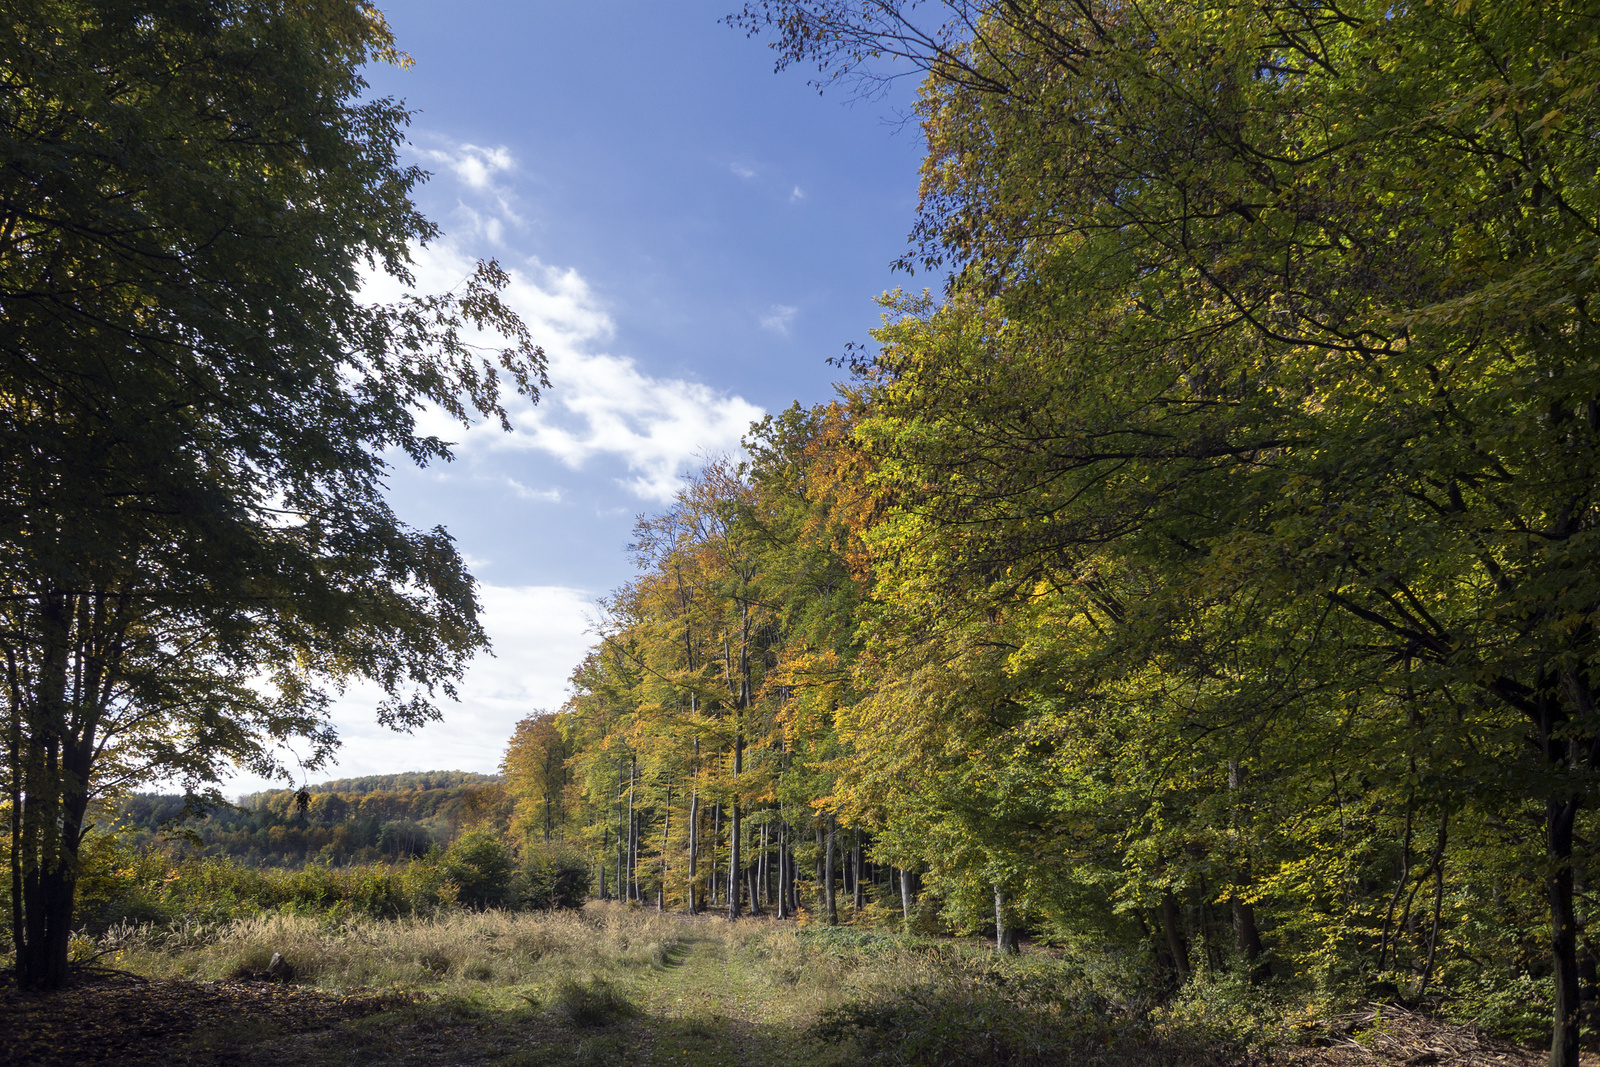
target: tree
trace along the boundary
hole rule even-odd
[[[310,742],[303,764],[314,768],[337,743],[326,718],[327,685],[371,678],[389,694],[378,717],[401,729],[439,716],[435,704],[484,641],[471,579],[445,530],[415,531],[397,519],[381,496],[388,455],[402,452],[418,464],[450,458],[448,442],[416,432],[415,412],[429,403],[465,422],[474,411],[501,419],[501,374],[533,400],[544,382],[542,353],[495,295],[507,276],[485,263],[453,293],[373,307],[359,298],[363,270],[380,270],[408,284],[409,247],[437,234],[407,198],[423,173],[396,160],[408,113],[392,99],[367,99],[359,70],[368,60],[402,61],[378,12],[359,0],[250,0],[202,6],[159,0],[45,0],[12,11],[0,27],[0,599],[11,826],[12,929],[20,984],[45,989],[65,982],[77,855],[90,796],[151,775],[179,777],[195,792],[218,780],[229,762],[266,774],[281,770],[276,744],[296,734]],[[480,333],[505,339],[487,355],[472,342]]]
[[[1242,638],[1202,604],[1241,603],[1299,635],[1231,696],[1219,684],[1195,711],[1218,730],[1290,716],[1305,685],[1337,664],[1403,698],[1389,703],[1409,739],[1448,742],[1462,773],[1434,778],[1434,804],[1462,786],[1492,813],[1541,808],[1547,854],[1536,870],[1548,902],[1555,1005],[1551,1064],[1577,1063],[1579,994],[1574,829],[1600,765],[1600,719],[1596,718],[1600,422],[1591,331],[1600,207],[1593,128],[1600,22],[1593,12],[1538,3],[1393,6],[1272,3],[1222,12],[1203,4],[948,2],[943,24],[914,3],[798,1],[747,7],[744,25],[775,30],[781,57],[845,75],[895,55],[929,73],[920,107],[929,143],[914,263],[954,268],[946,306],[911,308],[872,374],[875,419],[861,430],[906,510],[880,537],[880,556],[901,563],[896,581],[1016,604],[1053,588],[1078,590],[1127,638],[1126,618],[1154,624],[1123,647],[1134,657],[1189,650],[1188,670],[1225,659]],[[1107,555],[1162,580],[1117,587],[1098,562]]]
[[[572,754],[570,746],[560,732],[555,713],[540,712],[517,723],[502,760],[501,768],[506,777],[509,791],[516,803],[516,819],[525,840],[532,840],[536,832],[546,845],[566,822],[565,792],[571,776],[567,762]]]

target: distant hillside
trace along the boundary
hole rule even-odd
[[[378,775],[336,780],[306,786],[310,793],[337,793],[349,795],[359,795],[376,792],[400,792],[416,790],[448,789],[471,785],[496,784],[503,782],[502,776],[460,771],[429,771]],[[246,801],[261,794],[253,794],[248,797],[240,797],[242,806],[249,806]]]
[[[464,828],[482,825],[505,826],[512,807],[498,776],[458,771],[430,771],[335,780],[308,787],[310,801],[302,810],[292,789],[264,791],[239,798],[239,806],[219,810],[203,818],[177,822],[183,811],[183,798],[177,795],[135,794],[117,799],[100,822],[104,828],[114,825],[134,843],[187,854],[224,855],[262,866],[296,866],[309,862],[340,864],[417,856],[435,845],[446,845]]]

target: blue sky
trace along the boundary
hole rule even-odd
[[[335,718],[345,742],[337,765],[312,779],[426,769],[494,770],[516,719],[563,702],[568,674],[590,643],[595,599],[631,576],[625,548],[635,515],[659,509],[704,456],[734,451],[750,420],[788,405],[826,400],[839,373],[825,363],[879,322],[875,296],[893,286],[931,283],[889,271],[912,223],[922,139],[909,114],[915,83],[905,78],[871,101],[809,87],[804,70],[774,74],[771,50],[718,22],[735,0],[411,1],[380,3],[413,67],[369,69],[373,92],[402,98],[413,111],[410,157],[435,175],[416,199],[445,237],[416,255],[419,289],[440,290],[456,285],[477,258],[497,257],[516,279],[507,296],[549,354],[553,388],[537,408],[517,407],[511,436],[487,426],[438,430],[459,444],[457,462],[420,471],[397,465],[390,498],[413,526],[448,526],[477,575],[496,657],[475,663],[444,722],[401,736],[373,724],[374,691],[356,686],[336,704]],[[232,791],[249,791],[261,783],[241,776]],[[395,295],[379,280],[374,297]]]

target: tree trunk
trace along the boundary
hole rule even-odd
[[[20,920],[14,928],[16,978],[20,988],[39,991],[65,988],[69,974],[69,953],[80,846],[93,756],[96,709],[81,702],[68,709],[68,660],[69,606],[56,598],[46,598],[47,645],[31,701],[19,708],[13,694],[11,716],[32,715],[31,728],[26,742],[17,734],[18,758],[10,768],[14,788],[20,795],[20,815],[14,807],[12,848],[14,891],[20,881]],[[81,717],[82,724],[76,734],[66,724]]]
[[[1162,923],[1169,953],[1173,960],[1174,968],[1180,982],[1186,982],[1190,975],[1190,965],[1188,957],[1188,949],[1183,936],[1179,906],[1175,896],[1169,889],[1162,892]]]
[[[661,879],[658,891],[657,907],[659,912],[663,912],[665,907],[665,892],[668,869],[668,856],[670,841],[670,822],[672,790],[670,780],[666,787],[664,807],[663,850],[661,860]]]
[[[1016,954],[1019,950],[1017,942],[1017,935],[1014,925],[1010,920],[1008,904],[1002,887],[997,883],[994,890],[997,953],[1001,955]]]
[[[765,911],[768,903],[769,859],[769,841],[770,823],[763,823],[761,829],[761,845],[755,865],[755,882],[760,894],[752,893],[752,910],[759,913]]]
[[[781,919],[788,918],[786,842],[787,844],[787,831],[786,824],[780,822],[778,829],[776,846],[777,872],[775,891],[777,917]]]
[[[696,784],[691,795],[688,830],[689,834],[688,855],[688,914],[695,915],[699,910],[697,896],[698,892],[696,862],[697,860],[699,811],[698,806],[698,790]]]
[[[741,601],[741,625],[739,659],[739,689],[735,712],[733,776],[735,791],[742,771],[743,731],[745,714],[749,708],[751,693],[751,681],[749,656],[750,618],[749,602]],[[731,920],[740,916],[741,841],[741,808],[736,791],[731,805],[729,888],[728,915]]]
[[[827,907],[827,894],[825,886],[825,855],[826,837],[823,821],[819,818],[815,827],[817,851],[815,863],[815,886],[817,897],[817,913],[826,917]]]
[[[707,880],[708,905],[715,908],[719,902],[719,882],[717,877],[718,849],[720,843],[722,806],[720,801],[713,806],[713,841],[708,853],[709,870]]]
[[[908,930],[912,915],[913,894],[912,889],[912,876],[909,869],[902,867],[899,874],[901,896],[903,909],[903,917]]]
[[[741,871],[740,866],[740,849],[741,815],[739,802],[735,798],[730,809],[730,820],[728,884],[728,918],[733,919],[739,918],[741,911],[740,886]]]
[[[1577,943],[1577,921],[1574,908],[1572,852],[1574,824],[1581,800],[1575,797],[1563,802],[1553,799],[1547,802],[1548,854],[1555,863],[1545,882],[1551,911],[1552,929],[1551,935],[1554,1001],[1552,1041],[1548,1063],[1552,1067],[1577,1067],[1579,1059],[1581,993],[1579,983]]]
[[[1262,951],[1262,944],[1251,905],[1240,900],[1236,894],[1229,898],[1236,949],[1241,957],[1248,965],[1253,979],[1264,977],[1257,964]]]
[[[630,769],[628,799],[628,833],[626,863],[627,885],[626,899],[632,902],[639,899],[637,880],[638,830],[635,805],[635,785],[637,773],[637,760],[635,755],[630,762]]]
[[[828,817],[825,858],[826,918],[828,926],[837,926],[838,922],[835,887],[835,851],[837,830],[835,817],[831,812]]]
[[[1258,964],[1263,948],[1252,905],[1241,900],[1236,893],[1229,896],[1236,950],[1245,963],[1253,982],[1270,976],[1270,969]],[[1238,792],[1241,785],[1241,765],[1237,759],[1229,759],[1227,766],[1227,780],[1230,793]],[[1248,816],[1240,813],[1236,803],[1233,813],[1236,832],[1242,835],[1249,822]],[[1248,858],[1242,859],[1238,876],[1241,883],[1249,882]]]
[[[863,867],[863,860],[861,836],[861,832],[859,828],[854,831],[853,870],[854,889],[853,910],[858,914],[864,910]]]

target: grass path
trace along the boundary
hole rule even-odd
[[[742,965],[727,940],[691,929],[662,970],[643,978],[636,994],[644,1013],[634,1024],[641,1033],[642,1062],[657,1067],[679,1064],[704,1064],[719,1067],[768,1067],[819,1062],[801,1032],[805,1023],[754,968]]]

